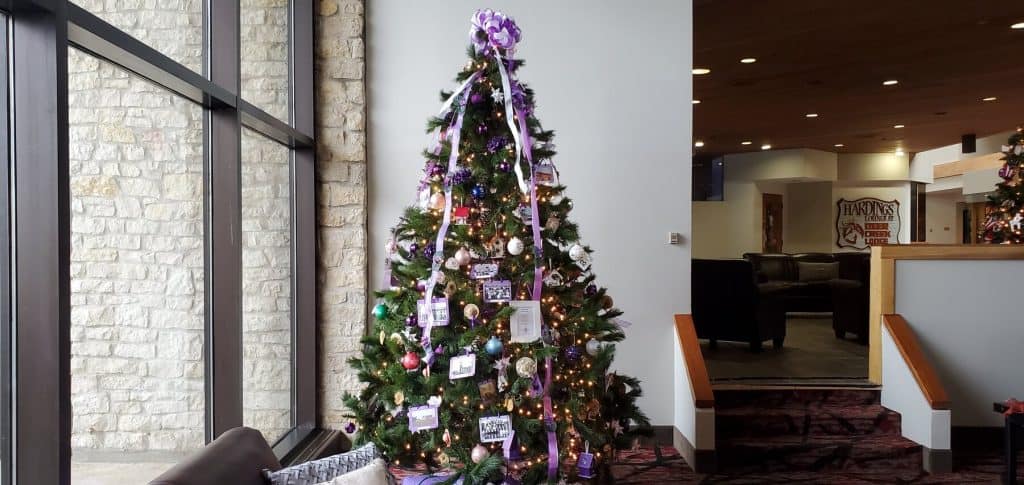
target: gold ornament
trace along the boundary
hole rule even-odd
[[[385,340],[385,332],[382,330],[381,329],[379,336],[379,341],[380,345],[383,345]]]
[[[404,393],[403,391],[397,391],[394,395],[394,401],[396,405],[401,406],[404,402],[405,398]]]
[[[514,401],[511,397],[507,397],[505,403],[505,407],[508,412],[512,412],[514,408]]]
[[[446,468],[450,466],[450,458],[448,454],[444,452],[441,452],[436,455],[437,462],[441,467]]]

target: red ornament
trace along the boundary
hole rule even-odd
[[[413,370],[419,367],[420,363],[420,359],[419,355],[415,352],[410,351],[405,354],[401,360],[401,364],[405,369],[409,370]]]

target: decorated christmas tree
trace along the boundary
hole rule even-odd
[[[1020,170],[1024,167],[1024,136],[1019,128],[1009,139],[1007,145],[1002,146],[1003,159],[1004,163],[997,174],[1004,180],[997,184],[995,193],[990,196],[986,209],[986,219],[980,231],[981,239],[986,242],[997,244],[1019,244],[1024,242],[1024,232],[1021,227],[1024,223],[1024,197],[1022,193],[1024,177]]]
[[[408,466],[422,463],[470,483],[507,482],[539,483],[601,476],[617,449],[632,446],[638,435],[649,433],[647,418],[634,404],[640,393],[638,380],[609,371],[617,341],[624,339],[620,314],[590,269],[590,248],[581,244],[578,229],[568,218],[573,203],[565,197],[553,162],[553,136],[534,116],[534,94],[515,74],[524,63],[513,55],[522,34],[513,20],[499,12],[484,9],[473,15],[468,62],[457,76],[458,89],[442,93],[441,113],[426,123],[435,140],[427,150],[417,206],[406,208],[388,244],[387,288],[377,293],[374,330],[364,341],[363,356],[351,360],[366,388],[345,400],[360,430],[359,441],[374,441],[393,464]]]

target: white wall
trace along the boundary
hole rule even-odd
[[[964,199],[959,192],[943,192],[941,193],[927,193],[926,198],[926,242],[940,244],[956,244],[961,241],[960,224],[961,215],[958,211],[956,204]]]
[[[917,382],[908,364],[904,359],[887,327],[881,326],[882,374],[881,404],[887,408],[900,413],[901,419],[901,435],[932,450],[948,450],[951,446],[951,410],[933,410],[931,406]]]
[[[898,156],[892,153],[851,153],[849,154],[839,154],[837,166],[838,172],[838,181],[904,181],[909,180],[909,158],[907,154]]]
[[[957,142],[949,145],[916,153],[910,162],[910,176],[913,181],[933,183],[933,166],[1000,151],[1013,131],[1008,131],[982,137],[977,139],[975,153],[963,154],[961,150],[961,144]]]
[[[833,217],[832,182],[816,182],[814,183],[796,183],[788,185],[788,205],[785,212],[786,230],[784,237],[784,248],[786,252],[794,253],[807,252],[830,252],[834,242],[833,231],[834,221]]]
[[[1024,380],[1019,363],[1020,346],[1024,339],[1024,328],[1021,324],[1019,279],[1024,269],[1024,260],[978,261],[935,261],[907,260],[896,262],[895,311],[904,316],[918,338],[923,351],[933,364],[952,402],[952,424],[959,426],[1002,426],[1002,417],[991,410],[992,403],[1024,395]]]
[[[561,178],[575,204],[573,219],[579,223],[584,241],[595,249],[594,270],[633,326],[627,330],[627,340],[620,344],[616,367],[645,381],[641,404],[654,424],[673,424],[673,313],[689,313],[690,283],[691,114],[692,14],[689,2],[653,1],[640,8],[627,2],[519,1],[495,0],[488,5],[514,16],[525,34],[518,54],[527,61],[519,76],[537,92],[537,115],[546,127],[555,129]],[[422,1],[380,0],[367,4],[369,176],[369,220],[371,284],[380,287],[382,251],[389,229],[398,219],[402,208],[412,201],[422,165],[419,155],[430,139],[423,132],[424,121],[439,110],[438,90],[454,88],[452,80],[464,64],[470,15],[482,5],[476,1]],[[666,244],[669,231],[684,233],[687,243],[676,247]]]
[[[711,259],[738,258],[747,252],[761,252],[763,245],[762,229],[763,193],[783,194],[784,211],[789,206],[786,194],[788,184],[771,182],[726,181],[724,187],[724,201],[711,202],[699,201],[693,202],[692,215],[694,234],[692,245],[692,258]],[[789,222],[784,212],[784,231]]]

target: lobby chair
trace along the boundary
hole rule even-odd
[[[692,264],[692,313],[698,338],[708,339],[713,349],[719,340],[728,341],[747,342],[753,351],[760,351],[764,340],[772,340],[774,347],[779,349],[783,346],[786,333],[784,300],[781,295],[758,289],[751,263],[743,259],[721,260],[693,259]]]

